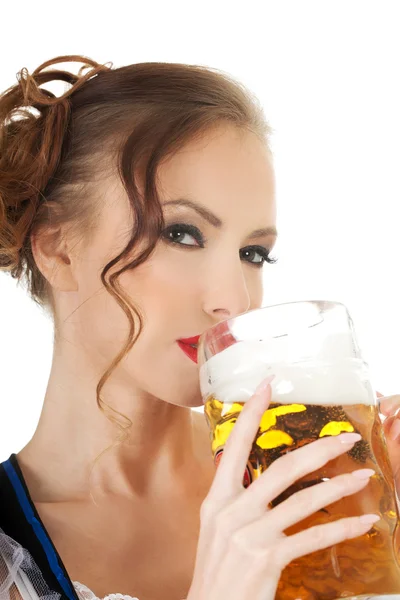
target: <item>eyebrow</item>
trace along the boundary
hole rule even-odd
[[[223,225],[223,221],[208,209],[200,204],[187,199],[182,198],[182,199],[171,200],[163,203],[163,206],[172,205],[182,207],[187,207],[192,209],[196,212],[212,225],[217,228],[221,228]],[[275,226],[269,226],[271,227],[262,228],[255,230],[247,237],[251,238],[260,238],[266,236],[278,236]]]

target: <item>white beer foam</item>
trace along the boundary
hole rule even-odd
[[[337,359],[333,361],[323,360],[300,360],[296,362],[271,362],[270,345],[262,341],[241,341],[227,348],[207,361],[200,369],[200,386],[204,401],[212,394],[221,401],[229,403],[236,402],[246,402],[253,394],[259,383],[269,375],[276,375],[272,383],[272,401],[283,404],[348,405],[360,404],[375,405],[374,394],[370,383],[366,364],[361,359],[351,358]]]

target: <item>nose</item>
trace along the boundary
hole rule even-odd
[[[251,303],[250,294],[240,260],[228,266],[225,265],[223,269],[216,269],[206,277],[206,288],[204,291],[203,309],[205,313],[213,318],[216,322],[236,316],[249,310]]]

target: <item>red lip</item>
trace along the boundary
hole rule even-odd
[[[192,347],[192,346],[184,344],[180,341],[177,342],[179,346],[183,351],[191,360],[197,364],[198,360],[197,359],[197,349]]]
[[[197,355],[198,355],[197,348],[193,348],[192,345],[197,345],[200,337],[199,335],[192,337],[178,340],[177,342],[179,346],[182,350],[191,360],[197,364],[198,360]]]
[[[188,338],[183,338],[179,340],[181,342],[185,344],[195,344],[197,345],[201,336],[199,335]]]

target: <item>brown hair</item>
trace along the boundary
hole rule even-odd
[[[36,265],[32,252],[31,237],[41,226],[71,224],[71,232],[86,241],[96,226],[96,206],[92,187],[107,165],[118,172],[135,215],[135,222],[130,240],[124,250],[104,267],[101,276],[102,283],[122,308],[130,322],[130,332],[125,346],[101,378],[96,389],[98,407],[108,409],[108,416],[125,431],[132,423],[102,400],[100,393],[105,381],[134,344],[144,325],[140,313],[118,284],[118,275],[143,263],[155,248],[163,227],[163,217],[156,187],[157,170],[161,162],[188,142],[224,122],[255,133],[267,144],[270,131],[259,102],[238,82],[217,70],[199,66],[168,63],[139,63],[116,68],[98,63],[84,56],[58,56],[42,64],[30,74],[25,67],[17,75],[18,82],[0,95],[0,270],[8,271],[13,278],[26,281],[31,298],[55,317],[51,287]],[[53,81],[65,82],[71,86],[59,97],[40,86]],[[76,75],[68,71],[46,67],[67,62],[77,62],[85,64]],[[127,264],[107,278],[108,271],[122,259],[129,257],[140,246],[142,250]],[[139,172],[143,175],[143,195],[139,193],[137,184]],[[126,420],[124,426],[114,417],[116,413]],[[140,324],[136,331],[134,314]]]

